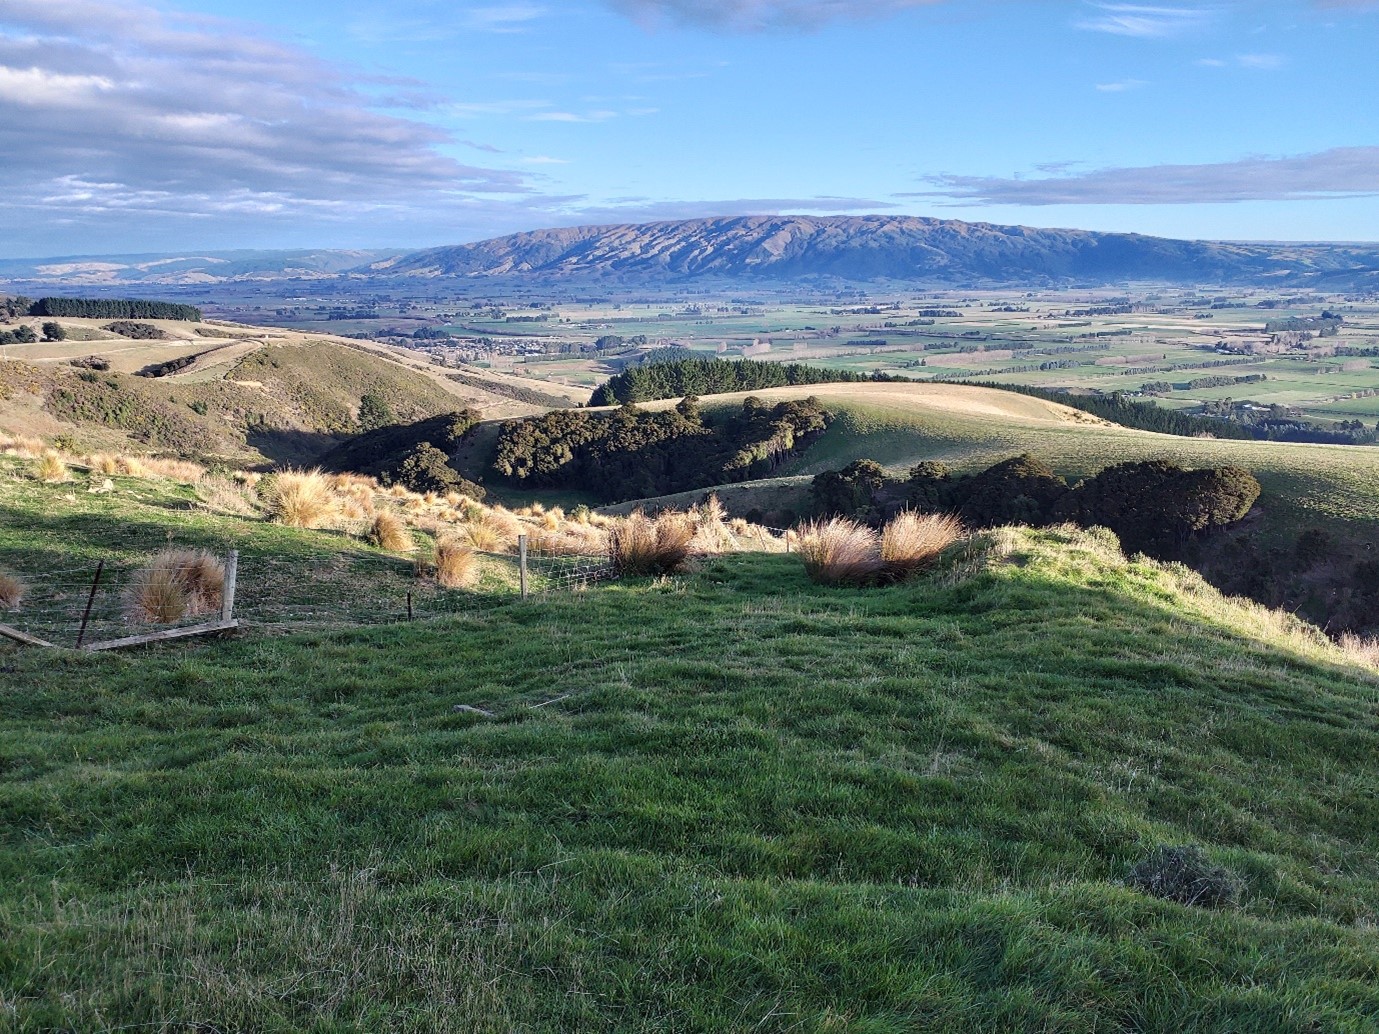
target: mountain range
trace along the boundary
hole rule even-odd
[[[1177,240],[1134,234],[1036,228],[899,216],[823,217],[795,216],[747,216],[538,230],[472,243],[414,251],[301,251],[0,262],[0,281],[61,284],[207,284],[253,280],[346,278],[372,281],[434,279],[562,283],[599,282],[633,287],[736,280],[892,282],[958,286],[1084,286],[1142,282],[1275,285],[1340,290],[1379,288],[1379,243],[1251,243]]]

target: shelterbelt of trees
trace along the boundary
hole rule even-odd
[[[671,410],[651,413],[627,405],[613,413],[566,410],[504,424],[499,435],[493,469],[507,482],[532,487],[580,489],[609,502],[648,497],[763,477],[811,443],[834,419],[815,398],[771,405],[750,396],[737,411],[701,412],[698,398],[690,394]]]
[[[787,364],[742,360],[684,358],[644,363],[631,367],[611,378],[596,390],[591,401],[592,406],[624,405],[694,395],[698,396],[760,390],[768,388],[828,383],[887,382],[906,382],[914,379],[900,376],[827,369],[801,364]]]
[[[48,317],[130,319],[157,319],[199,322],[203,319],[203,311],[195,306],[158,301],[135,299],[96,299],[45,297],[35,300],[22,296],[14,296],[0,301],[0,314],[9,319],[22,316]]]

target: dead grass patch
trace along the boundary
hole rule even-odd
[[[126,595],[126,616],[137,623],[170,624],[183,619],[218,612],[221,606],[225,574],[221,560],[206,551],[174,549],[162,552],[136,574]]]

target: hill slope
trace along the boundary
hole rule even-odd
[[[513,235],[473,244],[426,250],[369,264],[360,271],[380,275],[613,279],[633,283],[708,278],[766,277],[783,280],[823,276],[859,281],[890,279],[961,284],[1108,283],[1139,280],[1193,283],[1362,278],[1379,268],[1379,247],[1331,245],[1248,245],[1164,239],[1140,235],[1023,227],[897,216],[834,217],[758,216],[551,229]]]
[[[1379,803],[1377,678],[1292,621],[1226,601],[1182,569],[1127,561],[1095,534],[995,532],[939,577],[883,591],[825,590],[808,584],[794,556],[725,556],[685,579],[601,587],[528,601],[490,596],[453,618],[376,628],[314,631],[115,657],[0,652],[0,1009],[12,1030],[151,1028],[449,1031],[1013,1031],[1366,1031],[1379,1015]],[[1218,911],[1154,899],[1124,885],[1132,866],[1162,844],[1197,844],[1240,879],[1240,903]],[[74,497],[70,509],[127,505],[130,526],[153,528],[169,501],[145,489],[131,496]],[[10,489],[0,489],[0,507],[43,507]],[[9,548],[41,524],[6,524]]]

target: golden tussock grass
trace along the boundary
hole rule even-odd
[[[27,593],[27,585],[17,576],[4,572],[0,572],[0,610],[14,611],[18,609]]]
[[[204,466],[190,461],[156,457],[145,457],[139,461],[144,470],[146,476],[158,477],[177,482],[194,485],[207,475],[207,471]]]
[[[673,574],[683,569],[691,554],[696,528],[685,514],[667,513],[653,520],[638,510],[609,529],[608,555],[615,574],[631,577]]]
[[[507,544],[503,537],[487,523],[480,522],[470,524],[465,528],[464,533],[472,548],[484,552],[502,552]]]
[[[149,476],[149,470],[140,457],[125,455],[115,456],[116,472],[121,475],[142,478]]]
[[[403,499],[413,494],[405,486],[398,484],[394,484],[388,489],[388,494],[394,498]]]
[[[126,594],[125,607],[127,618],[138,623],[169,624],[183,619],[217,612],[220,608],[225,576],[223,563],[207,551],[174,549],[162,552],[136,574]]]
[[[437,583],[444,588],[459,589],[471,587],[478,578],[478,562],[473,549],[469,544],[454,537],[447,537],[439,540],[435,546],[433,561],[433,566]]]
[[[203,508],[213,512],[237,516],[255,516],[258,512],[257,497],[252,488],[239,481],[230,478],[216,477],[206,477],[196,486],[197,496]]]
[[[874,583],[881,575],[884,567],[877,532],[845,517],[809,523],[801,529],[798,548],[808,576],[817,583],[827,585],[862,585]]]
[[[318,470],[306,471],[285,470],[273,475],[264,488],[265,502],[269,513],[276,522],[289,526],[308,529],[325,527],[335,517],[337,508],[327,477]]]
[[[46,483],[60,483],[69,479],[69,472],[66,462],[60,454],[53,450],[45,451],[39,458],[35,467],[35,475],[39,481]]]
[[[91,472],[109,477],[120,473],[119,465],[116,457],[111,455],[98,453],[87,457],[86,462]]]
[[[370,542],[382,549],[394,552],[410,551],[415,545],[404,521],[397,515],[389,511],[381,511],[375,517],[368,536]]]
[[[39,458],[49,448],[45,442],[40,439],[23,436],[6,436],[0,439],[0,449],[7,454],[22,458]]]
[[[905,512],[892,519],[883,529],[880,539],[880,553],[886,577],[892,580],[903,580],[932,566],[947,548],[964,537],[965,531],[958,518],[944,514],[920,514]]]
[[[1349,660],[1355,663],[1379,669],[1379,638],[1373,637],[1363,637],[1351,632],[1347,632],[1342,634],[1338,642],[1339,647]]]

